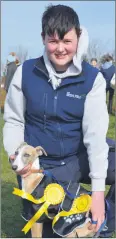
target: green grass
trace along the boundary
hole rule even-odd
[[[24,223],[20,216],[21,210],[21,200],[17,197],[15,197],[12,193],[14,187],[17,187],[17,183],[15,173],[12,171],[8,162],[8,158],[4,150],[2,143],[2,128],[4,123],[2,119],[2,115],[1,114],[0,125],[1,129],[0,140],[1,147],[0,154],[2,160],[1,161],[2,176],[1,177],[1,237],[4,238],[12,238],[14,237],[19,238],[24,237],[24,235],[21,231],[21,230],[23,227]]]
[[[2,167],[2,175],[1,180],[2,178],[1,197],[1,237],[4,238],[24,238],[24,234],[21,231],[25,223],[21,217],[20,218],[21,208],[21,199],[13,195],[12,192],[14,187],[17,187],[17,183],[15,173],[12,171],[8,162],[8,158],[4,150],[2,142],[2,130],[4,123],[2,117],[3,117],[1,113],[0,118],[0,126],[1,128],[0,133],[1,131],[0,138],[0,144],[1,151],[0,149],[1,154],[0,154],[2,161],[1,159]],[[108,132],[108,136],[112,138],[113,139],[115,139],[114,127],[115,125],[115,118],[114,116],[110,116],[110,123]],[[88,185],[84,186],[88,189],[90,188],[90,185]],[[110,188],[108,187],[107,186],[106,191]],[[116,235],[113,235],[114,238]]]

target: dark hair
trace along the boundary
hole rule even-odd
[[[101,59],[101,63],[110,62],[108,61],[113,61],[113,57],[109,54],[106,54],[102,56]]]
[[[16,65],[20,63],[21,62],[17,59],[16,58],[15,63]]]
[[[97,58],[92,58],[91,61],[92,63],[92,61],[96,61],[97,63]]]
[[[48,6],[46,10],[43,14],[42,19],[42,35],[44,39],[46,34],[50,36],[53,36],[56,31],[58,35],[61,40],[63,39],[65,34],[70,30],[73,28],[75,28],[77,36],[79,37],[81,33],[79,19],[77,13],[71,8],[67,6],[61,5],[54,5],[56,6],[51,5],[49,6]]]

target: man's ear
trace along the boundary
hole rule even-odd
[[[40,146],[38,146],[37,145],[36,150],[38,156],[44,155],[43,154],[47,156],[47,154],[45,150]]]
[[[45,45],[45,38],[43,34],[43,31],[41,34],[43,44]]]

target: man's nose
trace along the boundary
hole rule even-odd
[[[64,51],[64,47],[62,43],[59,43],[57,47],[57,51],[61,53],[62,52]]]
[[[15,171],[18,167],[17,165],[12,165],[12,169]]]

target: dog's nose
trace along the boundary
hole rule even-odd
[[[15,170],[19,167],[17,165],[13,165],[12,168],[14,170]]]

